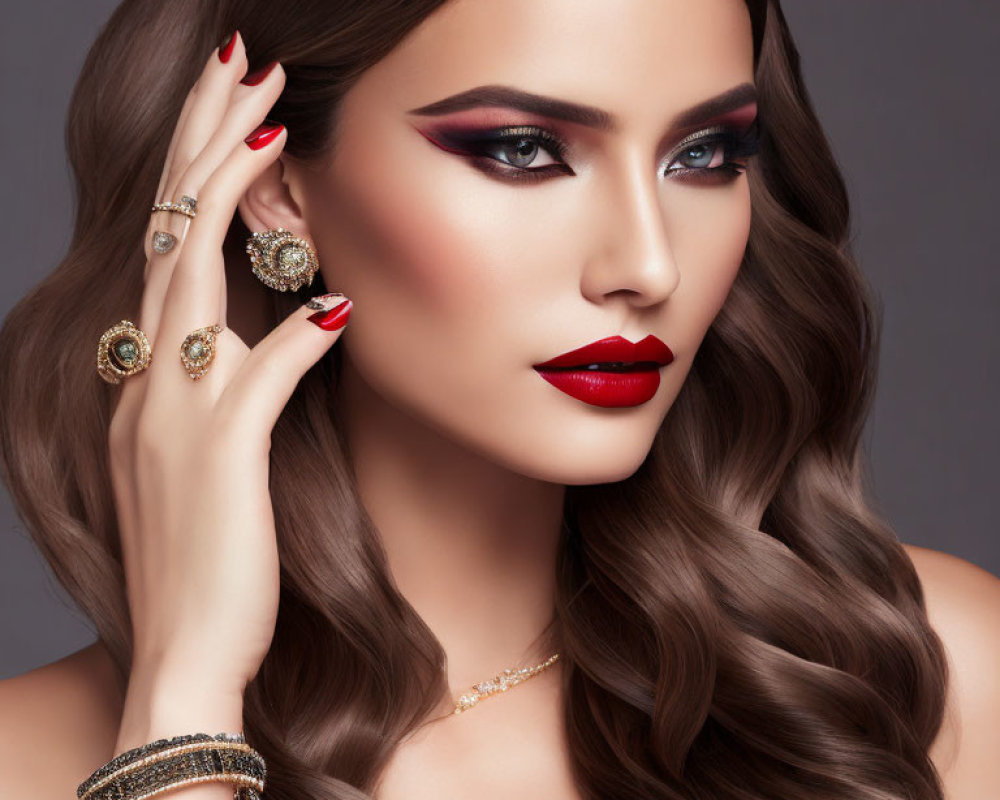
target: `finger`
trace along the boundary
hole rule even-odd
[[[173,162],[181,132],[185,126],[189,114],[198,93],[199,85],[197,81],[187,96],[177,124],[174,129],[156,194],[156,203],[164,202],[166,188],[171,166]],[[216,49],[214,54],[221,63],[232,63],[241,59],[245,59],[245,47],[237,30]],[[237,71],[245,70],[245,66],[240,66]],[[212,62],[210,57],[205,70]]]
[[[174,159],[180,134],[190,114],[196,96],[193,89],[187,95],[170,141],[155,196],[154,203],[160,203],[165,201],[165,193],[171,165]]]
[[[248,354],[241,367],[225,388],[216,407],[220,419],[224,419],[232,432],[248,442],[268,442],[273,427],[302,377],[339,339],[345,327],[354,304],[341,293],[330,293],[313,299],[292,313],[257,344]],[[326,329],[308,319],[325,323]]]
[[[144,283],[149,281],[155,265],[171,264],[179,251],[177,249],[184,239],[187,228],[187,218],[181,214],[161,210],[151,212],[144,242],[146,261],[144,272]],[[158,273],[165,270],[161,267],[157,267]]]
[[[211,137],[199,154],[192,160],[174,188],[177,198],[183,195],[196,196],[209,177],[230,154],[237,142],[244,138],[257,126],[277,100],[285,84],[285,73],[275,61],[257,73],[256,83],[250,85],[238,84],[232,93],[230,106]]]
[[[247,68],[246,54],[241,37],[237,32],[235,46],[228,62],[222,62],[216,50],[208,57],[201,75],[190,93],[191,107],[184,124],[177,129],[175,146],[168,167],[161,202],[180,199],[177,184],[190,165],[202,152],[229,111],[234,92]]]
[[[241,139],[226,159],[212,174],[201,189],[196,220],[192,220],[182,252],[175,265],[162,307],[155,337],[169,348],[177,347],[192,330],[216,323],[224,325],[225,277],[222,247],[240,197],[264,170],[276,160],[288,135],[283,125],[265,122],[266,133],[249,132],[248,138],[259,136],[253,144]],[[175,372],[179,380],[184,379],[183,372]]]
[[[154,251],[148,255],[144,273],[144,286],[137,323],[146,334],[150,342],[154,341],[158,327],[163,303],[174,268],[182,250],[190,225],[190,219],[184,215],[176,212],[156,211],[151,214],[150,232],[147,236],[147,249],[152,249],[154,237],[170,236],[172,240],[168,251],[160,253]]]
[[[244,45],[238,31],[231,36],[232,41],[223,43],[209,56],[201,76],[188,93],[173,132],[156,192],[154,203],[162,203],[175,198],[167,192],[171,177],[183,172],[187,165],[177,151],[198,145],[193,130],[211,124],[212,105],[206,97],[206,89],[210,91],[220,82],[224,91],[231,94],[235,78],[243,74],[246,68],[246,58]],[[164,216],[170,212],[153,212],[146,236],[145,245],[147,259],[153,259],[153,254],[164,255],[153,248],[155,234],[157,230],[169,233],[180,239],[186,227],[183,216],[180,220]],[[234,80],[228,82],[228,89],[224,76],[229,72]],[[226,61],[221,60],[224,46],[226,53]],[[146,274],[147,279],[151,267],[147,263]],[[220,107],[224,111],[223,102]]]
[[[227,61],[222,61],[219,48],[208,57],[201,76],[189,93],[174,131],[157,192],[157,203],[178,199],[167,191],[189,165],[192,158],[188,155],[192,148],[203,147],[217,127],[231,100],[233,91],[246,68],[245,50],[239,32],[234,32]],[[152,341],[169,281],[190,224],[188,218],[176,212],[152,211],[144,244],[147,260],[144,272],[145,289],[140,308],[141,325]],[[164,242],[169,247],[157,250],[156,241]]]
[[[166,255],[166,251],[156,245],[158,234],[167,234],[174,237],[175,243],[181,239],[186,228],[185,221],[171,219],[178,215],[172,215],[167,212],[151,212],[150,219],[144,238],[144,249],[147,261],[144,272],[144,282],[148,280],[154,256]],[[194,97],[193,93],[189,92],[181,111],[170,142],[153,204],[161,204],[175,150],[179,132],[184,125],[190,112]]]

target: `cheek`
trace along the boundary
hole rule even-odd
[[[681,274],[676,293],[670,298],[671,314],[677,314],[668,323],[678,337],[683,337],[686,351],[693,357],[694,351],[723,305],[737,275],[745,252],[749,231],[751,210],[749,188],[745,178],[739,178],[734,185],[726,189],[682,191],[670,199],[671,208],[666,209],[669,232]]]
[[[330,212],[319,222],[328,243],[330,271],[350,295],[353,289],[358,306],[368,297],[389,313],[409,315],[423,310],[429,317],[454,304],[476,286],[468,284],[472,271],[458,269],[476,255],[480,235],[474,215],[463,215],[461,205],[444,201],[448,191],[431,190],[435,178],[418,161],[396,162],[377,152],[377,143],[371,143],[371,155],[365,159],[365,146],[352,146],[353,164],[335,169],[326,182],[323,207]]]
[[[342,139],[342,151],[352,155],[317,176],[310,190],[310,227],[317,242],[325,281],[331,289],[345,292],[356,303],[349,330],[345,331],[344,346],[369,383],[397,401],[429,408],[446,396],[452,403],[479,404],[491,373],[481,374],[486,365],[510,362],[510,314],[524,288],[514,266],[529,274],[524,252],[545,234],[529,222],[512,233],[508,223],[524,218],[516,193],[480,177],[456,156],[443,156],[419,136],[393,133]]]

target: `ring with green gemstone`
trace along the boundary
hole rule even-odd
[[[108,383],[119,384],[124,378],[145,370],[151,362],[151,350],[146,334],[129,320],[124,319],[104,332],[99,341],[97,355],[97,369],[100,376]]]
[[[216,350],[215,336],[222,332],[223,328],[217,324],[195,330],[186,337],[180,348],[180,359],[191,380],[198,380],[205,374],[214,358]]]

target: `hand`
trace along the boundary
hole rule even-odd
[[[248,65],[239,35],[227,64],[214,51],[185,103],[171,141],[156,201],[180,200],[182,194],[198,198],[195,220],[167,211],[153,212],[146,236],[146,279],[137,326],[146,333],[153,353],[149,368],[125,379],[109,430],[111,470],[134,636],[133,671],[196,675],[200,685],[240,693],[255,675],[273,639],[279,596],[279,565],[268,477],[271,430],[301,377],[335,343],[341,331],[328,331],[306,321],[314,311],[306,306],[294,312],[250,350],[226,324],[226,290],[222,244],[238,202],[252,182],[277,159],[287,135],[282,126],[272,140],[255,150],[244,141],[260,124],[284,87],[284,72],[278,65],[256,86],[240,84]],[[216,337],[216,354],[204,377],[192,381],[179,359],[180,345],[190,331],[217,323],[224,328]],[[170,230],[178,239],[167,254],[156,253],[151,245],[154,230]],[[327,300],[328,309],[347,299],[338,295]]]

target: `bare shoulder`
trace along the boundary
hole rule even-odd
[[[913,562],[923,587],[930,624],[942,640],[948,655],[950,678],[944,725],[931,750],[931,757],[942,776],[948,800],[963,800],[989,796],[1000,780],[1000,761],[997,757],[995,741],[1000,724],[1000,579],[980,567],[956,556],[925,548],[906,545],[905,549]]]
[[[124,701],[124,688],[119,685],[110,655],[99,641],[61,659],[0,682],[0,797],[31,797],[39,799],[75,797],[77,785],[110,758],[114,749]]]

